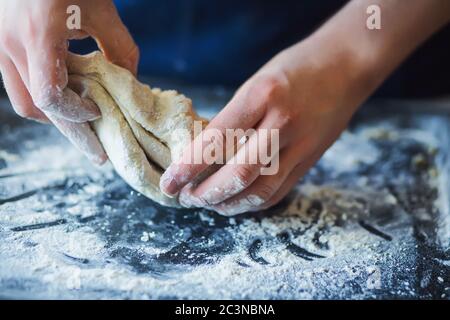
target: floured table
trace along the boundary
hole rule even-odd
[[[107,166],[100,169],[89,164],[54,128],[23,120],[13,114],[6,100],[1,100],[0,114],[0,298],[113,298],[284,299],[449,298],[450,294],[450,224],[448,190],[450,121],[445,110],[450,110],[450,103],[375,103],[362,109],[350,128],[298,185],[296,189],[278,206],[265,212],[226,218],[205,210],[175,210],[161,207],[133,191]],[[178,88],[192,98],[202,115],[213,115],[229,96],[228,92],[212,89]]]

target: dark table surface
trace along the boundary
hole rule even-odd
[[[359,112],[349,129],[281,204],[267,211],[227,218],[205,210],[178,210],[161,207],[130,189],[113,171],[110,165],[100,168],[91,165],[51,127],[20,119],[11,112],[7,101],[2,100],[0,110],[0,282],[0,296],[6,298],[114,298],[287,299],[448,298],[450,294],[450,224],[448,192],[449,102],[372,102]],[[218,88],[181,88],[191,97],[202,114],[212,117],[230,96],[229,91]]]

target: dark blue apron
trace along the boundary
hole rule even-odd
[[[115,2],[122,18],[140,47],[141,53],[139,72],[143,74],[187,81],[193,83],[237,86],[250,76],[262,65],[279,51],[301,40],[317,28],[346,2],[345,0],[263,0],[116,0]],[[376,93],[380,96],[411,97],[450,93],[450,81],[447,75],[450,73],[450,28],[446,28],[430,40],[407,61]],[[73,50],[84,52],[91,49],[78,44],[72,46]]]

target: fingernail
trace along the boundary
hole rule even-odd
[[[179,201],[181,205],[187,208],[198,207],[205,207],[205,202],[200,198],[196,197],[193,193],[194,189],[194,185],[190,182],[182,188],[179,194]]]
[[[107,157],[106,153],[104,153],[100,155],[93,155],[88,156],[91,161],[95,164],[99,166],[103,165],[108,159],[108,155]]]
[[[189,191],[187,191],[183,189],[180,193],[179,200],[180,204],[184,207],[188,208],[197,207],[203,207],[205,206],[205,202],[200,199],[201,198],[196,197]]]
[[[178,186],[176,181],[170,176],[163,174],[160,179],[160,188],[163,193],[167,196],[173,198],[176,194],[178,190]]]
[[[222,201],[223,201],[222,197],[226,196],[226,192],[223,189],[215,187],[215,188],[204,193],[203,194],[201,197],[204,201],[205,202],[211,205],[215,205]]]
[[[85,104],[89,106],[86,111],[81,110],[79,115],[78,115],[81,119],[79,120],[83,120],[83,118],[87,119],[89,119],[84,121],[93,121],[98,119],[101,118],[101,112],[97,106],[96,107],[95,103],[88,99],[84,98],[83,100]]]
[[[191,203],[190,198],[187,192],[182,192],[184,191],[180,192],[179,199],[178,199],[181,205],[186,208],[192,208],[193,206],[192,201]]]

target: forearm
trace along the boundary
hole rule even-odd
[[[295,86],[296,79],[303,76],[305,72],[304,64],[306,60],[312,71],[323,74],[321,83],[316,85],[322,87],[324,92],[336,92],[334,96],[330,98],[334,101],[357,108],[389,75],[410,53],[435,32],[445,25],[450,19],[450,1],[446,0],[352,0],[315,32],[311,36],[279,54],[267,67],[281,68]],[[381,8],[381,29],[370,30],[366,23],[369,16],[366,11],[369,6],[375,4]],[[305,90],[305,88],[294,88],[294,90]]]
[[[331,52],[341,53],[351,56],[352,64],[357,64],[357,68],[369,74],[376,85],[383,81],[402,61],[421,44],[450,20],[450,1],[446,0],[352,0],[338,13],[312,35],[310,40],[319,43],[323,46],[322,55]],[[381,29],[370,30],[365,23],[369,15],[365,12],[370,5],[378,5],[381,10]]]
[[[280,201],[344,130],[355,110],[405,57],[450,18],[450,0],[353,0],[311,36],[277,55],[242,85],[228,104],[209,124],[205,130],[224,132],[224,128],[255,129],[257,133],[251,137],[239,151],[234,160],[243,159],[246,152],[255,155],[268,148],[278,155],[271,163],[278,163],[280,170],[272,175],[263,175],[260,170],[262,163],[254,164],[232,161],[223,166],[211,176],[199,183],[187,183],[195,180],[199,172],[206,172],[207,163],[195,164],[190,163],[192,151],[202,153],[199,147],[211,142],[200,139],[206,135],[198,135],[195,142],[185,150],[184,161],[171,165],[161,179],[161,189],[174,196],[178,191],[181,204],[185,206],[205,206],[225,215],[230,215],[267,208]],[[382,30],[372,30],[367,29],[367,7],[373,4],[380,5],[382,12]],[[266,139],[259,140],[259,133],[268,129],[275,130],[279,133],[279,141],[274,145]],[[254,143],[262,140],[267,141],[262,144]]]

